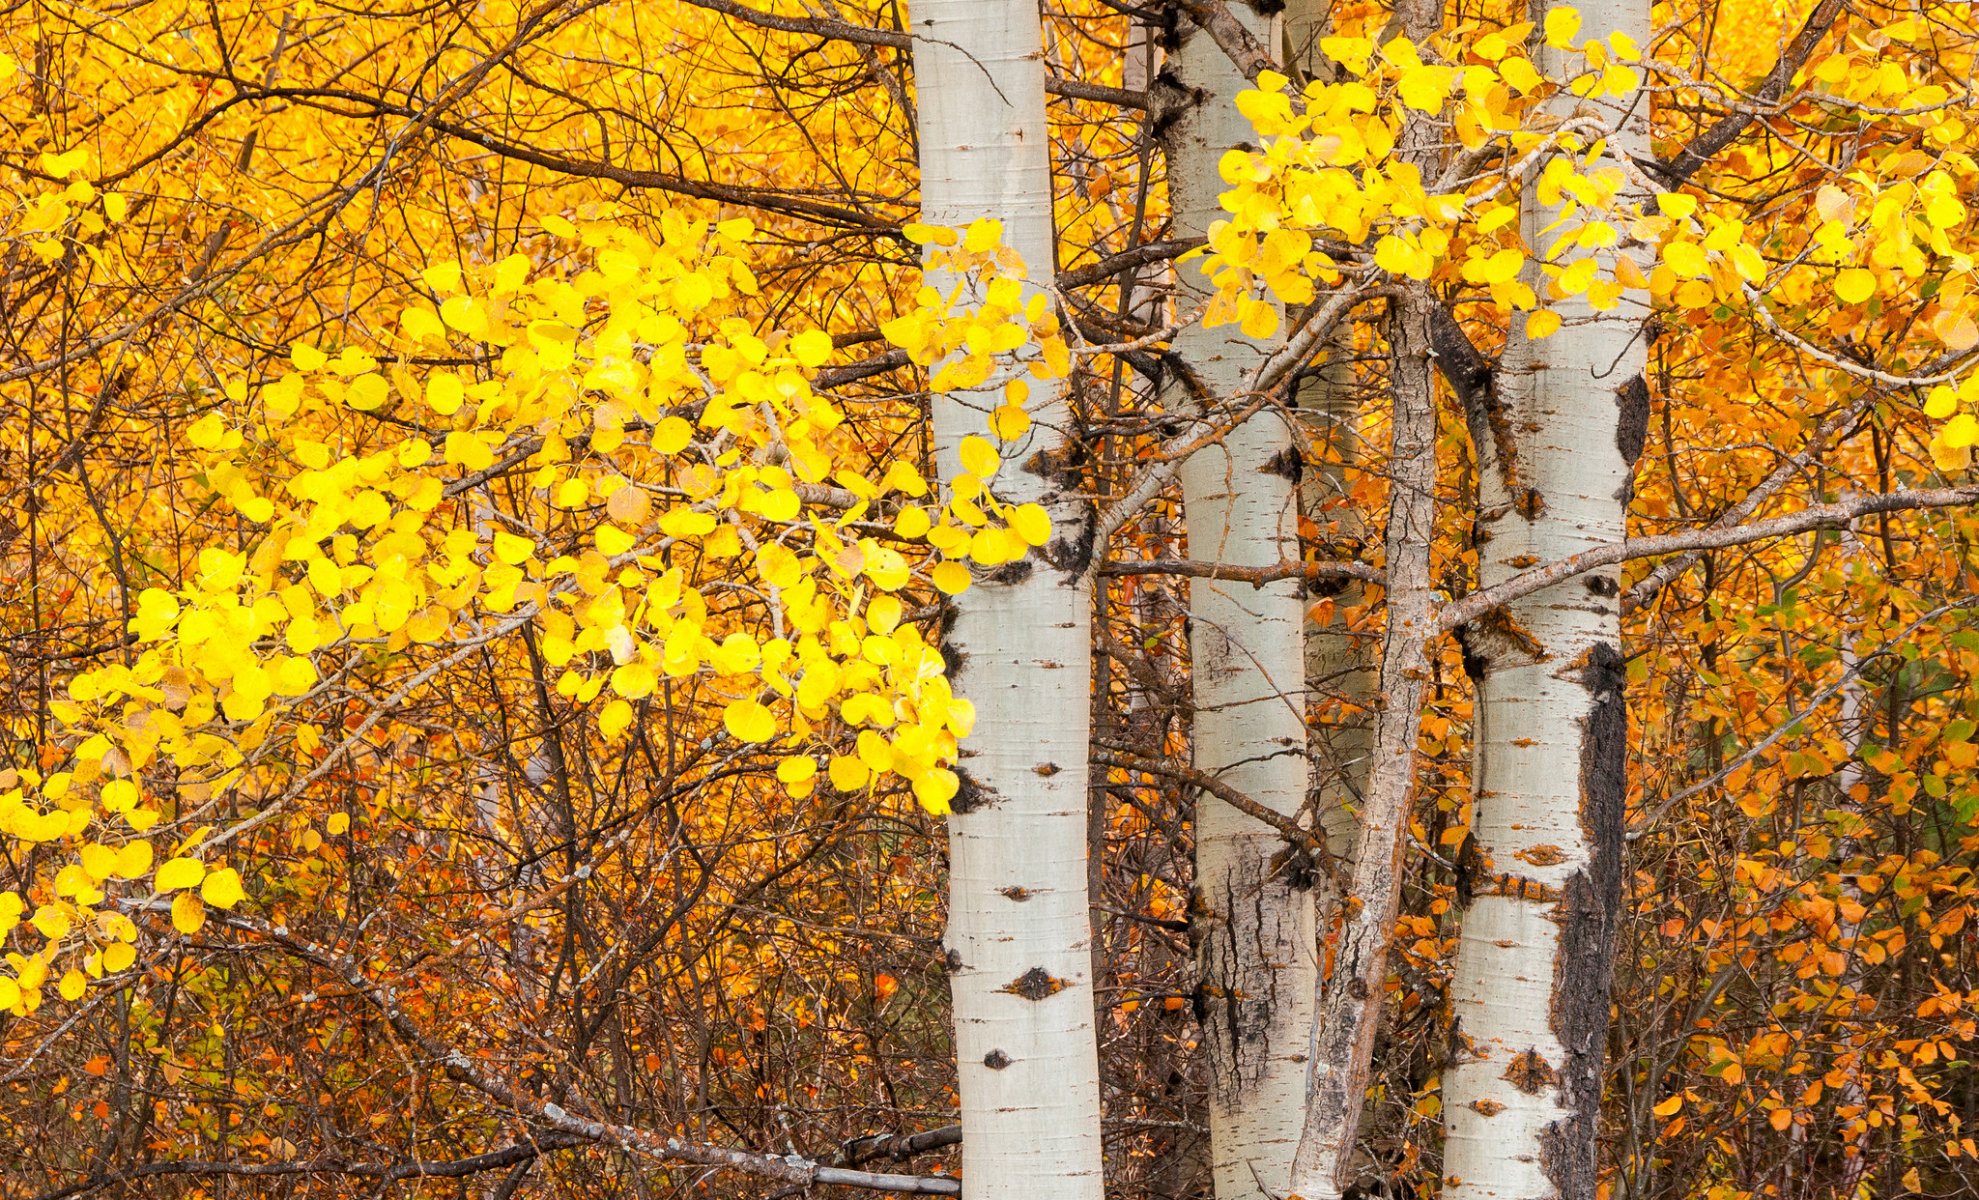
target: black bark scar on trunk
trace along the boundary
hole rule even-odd
[[[996,790],[974,779],[966,768],[956,763],[951,768],[957,776],[959,786],[956,794],[951,800],[951,810],[956,813],[965,813],[993,805],[1003,799]]]
[[[1616,436],[1617,448],[1630,469],[1616,498],[1625,506],[1632,501],[1635,478],[1633,468],[1646,446],[1651,409],[1650,393],[1644,375],[1636,374],[1618,388],[1616,394],[1618,413]]]
[[[1586,723],[1580,768],[1581,822],[1590,853],[1589,866],[1569,877],[1553,916],[1561,928],[1549,1025],[1566,1052],[1560,1068],[1560,1102],[1565,1114],[1541,1134],[1541,1165],[1560,1200],[1594,1200],[1597,1181],[1596,1144],[1613,961],[1613,940],[1621,899],[1627,725],[1625,660],[1614,646],[1602,643],[1586,656],[1580,679],[1593,701]]]

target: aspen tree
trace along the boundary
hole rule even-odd
[[[1602,1090],[1613,929],[1620,901],[1626,726],[1618,567],[1600,568],[1492,610],[1460,632],[1477,685],[1473,822],[1465,849],[1462,937],[1451,989],[1455,1062],[1445,1076],[1445,1194],[1455,1200],[1593,1200],[1596,1182],[1595,1137]],[[1478,581],[1486,589],[1527,567],[1623,541],[1635,459],[1643,447],[1649,413],[1640,311],[1633,303],[1597,309],[1585,295],[1556,297],[1549,306],[1514,322],[1492,399],[1472,420],[1479,460]],[[1553,8],[1535,35],[1534,55],[1542,72],[1565,74],[1568,47],[1618,34],[1647,45],[1650,7],[1641,0],[1594,0],[1573,11]],[[1550,105],[1560,117],[1592,107],[1613,127],[1609,151],[1622,161],[1648,157],[1647,105],[1639,94],[1589,99],[1563,94]],[[1528,280],[1545,295],[1540,265],[1549,225],[1573,202],[1528,182],[1522,208]],[[1562,324],[1550,338],[1534,340],[1524,327],[1551,312]]]
[[[1068,410],[1063,395],[1040,388],[1029,412],[1028,442],[1004,448],[1013,468],[999,477],[999,495],[1012,503],[1040,503],[1052,516],[1055,538],[1036,555],[985,573],[960,597],[943,648],[959,690],[977,706],[978,730],[957,767],[963,783],[950,818],[950,908],[946,950],[954,1003],[965,1178],[975,1200],[1095,1200],[1102,1195],[1098,1062],[1093,1010],[1087,819],[1091,597],[1087,570],[1093,518],[1063,449]],[[1033,278],[1049,275],[1053,261],[1052,199],[1040,20],[1033,3],[927,0],[912,12],[924,222],[953,226],[984,218],[1000,220],[1004,244],[1022,256]],[[964,472],[960,449],[1003,398],[999,379],[982,388],[937,397],[932,417],[941,475],[951,481]],[[929,282],[945,290],[956,281],[935,277]]]

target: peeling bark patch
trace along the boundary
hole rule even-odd
[[[1514,856],[1532,865],[1541,867],[1557,865],[1566,860],[1566,854],[1560,847],[1550,844],[1541,844],[1516,852]]]
[[[1559,1075],[1537,1050],[1530,1048],[1514,1056],[1502,1077],[1520,1091],[1529,1095],[1534,1095],[1559,1082]]]
[[[993,1049],[983,1058],[983,1064],[991,1070],[1001,1070],[1007,1067],[1012,1061],[1006,1054],[999,1049]]]
[[[1040,1001],[1058,993],[1068,986],[1065,981],[1052,976],[1041,967],[1034,967],[999,990],[1033,1001]]]
[[[1050,777],[1060,773],[1061,769],[1057,764],[1046,762],[1033,767],[1033,772],[1042,777]]]
[[[1484,1098],[1470,1102],[1469,1107],[1480,1115],[1489,1118],[1505,1110],[1506,1105],[1488,1098]]]
[[[1619,915],[1624,837],[1626,740],[1625,661],[1615,646],[1602,643],[1585,655],[1579,679],[1593,700],[1583,731],[1580,770],[1580,817],[1590,856],[1588,867],[1571,875],[1553,917],[1561,930],[1549,1024],[1566,1053],[1560,1080],[1561,1117],[1541,1134],[1541,1165],[1561,1200],[1593,1200],[1597,1182],[1596,1144],[1613,960],[1613,938]]]
[[[1619,594],[1619,585],[1616,580],[1605,574],[1596,573],[1585,576],[1585,587],[1594,595],[1606,598],[1611,598]]]
[[[1028,889],[1020,885],[1015,885],[1000,889],[1000,894],[1015,902],[1024,902],[1029,900],[1033,893]]]
[[[943,965],[945,972],[953,974],[963,970],[964,963],[959,951],[953,948],[947,948],[944,955]]]

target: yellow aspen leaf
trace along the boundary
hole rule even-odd
[[[229,867],[208,873],[200,884],[199,895],[206,904],[222,909],[231,909],[243,898],[244,892],[239,874],[234,868]]]
[[[1932,389],[1927,398],[1924,407],[1925,415],[1933,419],[1942,419],[1951,415],[1956,410],[1958,402],[1957,395],[1951,387],[1944,385],[1938,385]]]
[[[423,269],[420,276],[422,281],[435,292],[450,293],[459,289],[461,277],[461,268],[458,262],[445,262]]]
[[[198,895],[191,891],[184,891],[174,898],[171,907],[172,924],[177,931],[188,936],[197,933],[204,925],[206,918],[205,907]]]
[[[439,311],[441,319],[446,325],[472,337],[478,337],[487,331],[487,312],[478,300],[471,296],[457,294],[442,303]]]
[[[91,843],[84,846],[79,855],[81,866],[91,880],[99,882],[108,878],[114,873],[117,859],[117,849],[98,843]]]
[[[362,375],[351,381],[345,392],[345,401],[352,408],[361,411],[371,411],[381,407],[389,397],[389,388],[383,376],[372,373]]]
[[[650,496],[643,488],[632,484],[627,484],[612,491],[606,502],[606,513],[615,521],[635,527],[644,523],[651,510]]]
[[[323,367],[328,361],[328,355],[313,345],[299,341],[292,344],[290,348],[290,360],[298,370],[306,373],[315,371]]]
[[[1674,1115],[1682,1108],[1684,1101],[1684,1095],[1680,1092],[1672,1095],[1654,1106],[1653,1111],[1657,1117],[1666,1118]]]
[[[1979,344],[1979,323],[1975,323],[1973,317],[1963,312],[1949,309],[1941,309],[1931,318],[1930,327],[1934,334],[1952,352],[1963,352]]]
[[[449,372],[440,372],[428,377],[426,384],[426,400],[429,406],[442,416],[450,416],[460,408],[465,398],[465,388],[460,378]]]
[[[1876,290],[1876,278],[1872,272],[1864,268],[1852,268],[1842,271],[1837,277],[1835,283],[1835,295],[1846,304],[1860,304],[1871,298]]]
[[[951,811],[951,801],[959,790],[959,778],[952,770],[937,767],[926,771],[913,780],[912,789],[916,799],[926,811],[936,815],[944,815]]]
[[[965,565],[957,561],[949,560],[938,564],[931,572],[931,580],[939,590],[948,595],[958,595],[967,590],[972,581],[971,573]]]
[[[1010,512],[1009,524],[1030,547],[1044,546],[1049,540],[1052,526],[1048,512],[1040,505],[1026,502]]]
[[[996,473],[1001,464],[1000,456],[994,447],[987,439],[974,435],[970,435],[964,438],[959,448],[960,463],[966,472],[985,479]]]
[[[1240,328],[1247,337],[1262,340],[1270,337],[1277,331],[1280,321],[1280,316],[1276,306],[1264,301],[1252,301],[1246,305]]]
[[[599,726],[602,736],[609,740],[617,739],[632,723],[634,712],[632,705],[623,699],[617,699],[606,705],[599,715]]]
[[[325,821],[325,827],[327,832],[332,835],[341,835],[348,830],[350,823],[349,813],[338,812],[330,814]]]
[[[462,466],[471,471],[485,470],[494,463],[493,449],[472,431],[456,430],[448,434],[445,443],[446,462]]]
[[[990,415],[990,428],[1000,440],[1008,442],[1022,437],[1030,428],[1031,420],[1026,410],[1017,404],[1005,403],[995,408]]]
[[[1663,248],[1662,257],[1665,264],[1681,278],[1694,278],[1704,275],[1708,269],[1704,252],[1698,244],[1689,242],[1671,242]]]
[[[724,728],[738,741],[746,743],[763,743],[772,739],[776,731],[776,723],[774,715],[767,707],[753,700],[746,699],[733,702],[726,706],[723,715]]]
[[[830,335],[820,330],[809,330],[794,337],[791,342],[792,355],[802,367],[809,369],[819,367],[829,360],[834,347]]]
[[[828,768],[828,776],[834,788],[842,792],[851,792],[865,786],[871,778],[871,772],[858,758],[844,755],[834,755],[830,761]]]
[[[1773,1109],[1769,1116],[1769,1123],[1775,1131],[1784,1132],[1793,1124],[1793,1115],[1791,1110],[1783,1107]]]
[[[1528,315],[1525,324],[1525,333],[1528,338],[1537,340],[1549,337],[1561,327],[1562,319],[1557,312],[1550,310],[1539,310]]]
[[[630,550],[637,542],[636,536],[612,524],[603,524],[598,527],[594,534],[594,540],[600,552],[609,558],[623,554]]]
[[[970,224],[963,239],[963,249],[971,253],[980,254],[989,251],[1002,242],[1002,223],[998,220],[990,218],[980,218]]]
[[[206,867],[199,859],[180,855],[168,860],[159,866],[154,877],[154,889],[159,892],[169,892],[196,886],[206,875]]]
[[[1953,449],[1964,449],[1979,443],[1979,422],[1971,413],[1960,413],[1947,422],[1942,431],[1942,436],[1945,443]]]
[[[73,1001],[80,999],[87,987],[87,979],[80,970],[72,969],[63,975],[58,985],[58,992],[64,1000]]]
[[[664,456],[678,454],[691,443],[693,435],[693,427],[685,420],[676,416],[669,416],[657,423],[650,436],[653,449]]]
[[[786,784],[802,783],[811,779],[817,774],[817,763],[813,758],[806,756],[792,756],[781,759],[776,771],[777,779]]]
[[[657,685],[657,674],[650,665],[641,661],[636,661],[614,668],[609,680],[614,691],[628,700],[636,700],[651,694]]]
[[[1564,49],[1571,46],[1572,40],[1581,27],[1581,16],[1578,11],[1570,7],[1556,5],[1548,10],[1544,19],[1544,33],[1547,44],[1557,49]]]
[[[135,963],[136,955],[135,948],[129,943],[119,941],[105,947],[102,953],[102,966],[106,973],[116,973],[127,969]]]
[[[143,841],[133,841],[120,847],[111,873],[118,878],[126,880],[140,878],[151,870],[154,859],[154,850],[150,843]]]
[[[29,924],[49,940],[54,941],[66,936],[72,928],[72,921],[67,911],[59,907],[44,904],[39,906],[29,920]]]

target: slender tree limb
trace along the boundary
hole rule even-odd
[[[331,1157],[289,1161],[249,1162],[186,1160],[138,1164],[119,1171],[100,1173],[85,1180],[40,1194],[35,1200],[71,1200],[103,1189],[133,1184],[140,1180],[176,1176],[267,1178],[301,1175],[370,1178],[389,1183],[426,1178],[461,1178],[488,1171],[505,1169],[547,1153],[592,1144],[592,1140],[565,1134],[546,1134],[497,1150],[453,1160],[354,1161]]]
[[[1843,410],[1822,423],[1799,452],[1779,464],[1735,505],[1710,524],[1713,529],[1735,526],[1745,522],[1769,498],[1790,480],[1807,468],[1818,454],[1835,438],[1854,426],[1873,404],[1874,395],[1865,393]],[[1702,558],[1704,550],[1693,550],[1659,565],[1623,595],[1623,610],[1625,614],[1642,606]]]
[[[1437,623],[1443,631],[1458,628],[1505,604],[1597,568],[1639,558],[1689,551],[1727,548],[1818,529],[1838,527],[1863,516],[1881,513],[1979,504],[1979,485],[1954,488],[1900,491],[1856,496],[1743,525],[1714,526],[1682,533],[1635,538],[1620,544],[1601,546],[1522,573],[1495,586],[1475,592],[1442,608]]]
[[[880,46],[912,51],[913,35],[897,31],[877,29],[826,18],[798,18],[777,15],[733,0],[687,0],[690,4],[742,20],[758,27],[874,46]],[[1089,100],[1137,109],[1147,107],[1146,96],[1136,92],[1049,75],[1045,86],[1048,93],[1071,99]]]
[[[1229,12],[1222,0],[1177,0],[1177,5],[1188,18],[1220,47],[1248,80],[1254,81],[1262,71],[1276,69],[1278,63],[1266,46]]]
[[[1843,10],[1843,0],[1820,0],[1753,97],[1754,105],[1738,107],[1688,142],[1674,157],[1664,160],[1651,160],[1640,164],[1674,188],[1685,183],[1712,158],[1732,143],[1758,116],[1760,110],[1776,108],[1784,98],[1795,74],[1807,61]]]
[[[1059,272],[1056,283],[1060,289],[1074,288],[1112,280],[1123,272],[1150,263],[1174,258],[1202,244],[1200,238],[1179,238],[1143,244],[1087,265]]]
[[[1094,752],[1094,761],[1113,768],[1165,776],[1214,796],[1246,815],[1274,829],[1294,847],[1319,856],[1327,856],[1323,836],[1305,828],[1294,818],[1263,805],[1216,776],[1187,765],[1161,760],[1143,758],[1097,748]]]
[[[801,1186],[833,1185],[914,1195],[960,1196],[960,1181],[954,1178],[871,1172],[824,1165],[796,1154],[777,1155],[688,1141],[569,1112],[561,1106],[517,1091],[472,1057],[438,1039],[406,1013],[397,1002],[395,990],[372,979],[355,960],[255,918],[226,913],[220,921],[273,942],[328,971],[374,1007],[398,1035],[442,1065],[447,1076],[551,1134],[614,1147],[660,1162],[731,1170]],[[135,901],[125,906],[133,910],[164,912],[168,906],[156,901]]]

